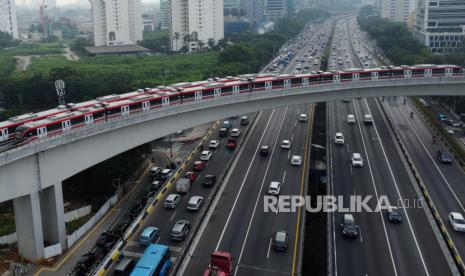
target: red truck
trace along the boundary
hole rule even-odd
[[[210,263],[208,267],[205,271],[203,275],[206,276],[231,276],[233,271],[233,257],[231,253],[223,251],[216,251],[212,253]]]

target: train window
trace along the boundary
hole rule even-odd
[[[395,70],[391,71],[391,74],[394,76],[402,76],[404,75],[404,71],[402,70]]]
[[[275,86],[279,87],[284,85],[284,80],[276,80],[272,82],[273,87]]]
[[[120,114],[120,112],[121,112],[119,108],[115,108],[111,109],[107,109],[107,115],[111,115]]]
[[[170,101],[170,102],[174,102],[179,101],[180,97],[180,95],[174,95],[169,97]]]
[[[320,81],[320,77],[318,76],[311,76],[310,78],[309,76],[309,81],[310,83],[315,82],[319,82]]]
[[[255,90],[256,89],[261,89],[265,87],[265,82],[258,82],[254,83]]]
[[[388,71],[379,71],[378,74],[379,77],[383,77],[390,76],[390,72]]]
[[[82,116],[75,118],[71,119],[71,125],[74,125],[72,126],[79,124],[80,124],[84,122],[84,116]]]
[[[444,74],[444,68],[434,68],[432,71],[432,73],[433,75],[438,74]]]
[[[248,84],[241,84],[239,87],[240,91],[246,91],[250,90],[250,85]]]
[[[152,106],[156,106],[161,105],[161,100],[159,97],[158,99],[154,99],[150,101],[150,105]]]
[[[97,112],[93,114],[93,116],[94,120],[98,118],[103,117],[104,113],[103,111],[99,111],[101,112]]]
[[[202,93],[203,97],[207,97],[215,95],[214,94],[214,89],[207,89],[209,90],[204,90]]]
[[[232,87],[228,86],[230,87],[223,87],[221,90],[221,94],[226,93],[231,93],[232,91]]]
[[[302,83],[302,78],[294,78],[292,79],[291,80],[291,86],[297,85],[301,85]]]
[[[462,69],[460,68],[453,68],[453,74],[462,74]]]
[[[340,79],[344,80],[348,79],[352,79],[352,74],[341,74],[340,77]]]
[[[360,72],[359,78],[361,79],[366,78],[371,78],[371,72]]]
[[[57,130],[61,130],[62,129],[62,125],[61,122],[56,122],[58,123],[54,123],[47,126],[47,132],[49,132],[49,133]]]
[[[412,75],[424,75],[424,70],[426,69],[421,68],[423,69],[413,69],[412,71]]]
[[[321,78],[322,81],[333,81],[333,75],[322,75]]]
[[[190,100],[195,98],[195,94],[194,92],[190,92],[188,93],[183,93],[182,95],[182,99],[185,100]]]
[[[129,108],[132,112],[132,110],[137,110],[142,108],[142,102],[138,102],[140,103],[134,103],[129,106]]]

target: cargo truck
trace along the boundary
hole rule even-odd
[[[231,276],[233,271],[233,257],[231,253],[223,251],[216,251],[212,253],[210,263],[208,267],[205,271],[203,275],[206,276]]]
[[[190,181],[188,178],[179,178],[176,183],[176,191],[179,193],[188,193],[190,189],[191,182]]]

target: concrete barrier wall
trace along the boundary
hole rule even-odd
[[[79,219],[82,217],[89,215],[91,212],[91,205],[87,205],[78,209],[65,213],[65,222],[68,222]]]
[[[57,244],[49,246],[44,248],[44,257],[45,259],[53,257],[61,254],[62,252],[61,244],[59,243],[57,243]]]
[[[0,237],[0,245],[11,244],[17,242],[17,236],[16,232],[11,234],[3,236]]]
[[[118,195],[114,195],[114,196],[107,200],[105,203],[94,216],[93,216],[83,225],[73,233],[67,236],[67,242],[68,248],[69,248],[86,233],[87,233],[87,231],[91,229],[100,218],[107,213],[112,206],[118,201]]]

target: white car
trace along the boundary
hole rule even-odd
[[[348,114],[347,117],[347,123],[350,124],[355,124],[356,122],[355,116],[352,114]]]
[[[207,150],[203,150],[205,151],[202,151],[200,156],[200,160],[205,161],[209,161],[212,156],[212,152]]]
[[[280,193],[281,183],[276,181],[272,181],[270,184],[269,188],[268,189],[268,194],[275,195],[279,195]]]
[[[236,128],[232,129],[231,133],[231,137],[237,137],[239,136],[241,132],[239,128]]]
[[[283,140],[281,144],[281,148],[286,149],[290,149],[290,141],[288,140]]]
[[[215,149],[219,147],[219,141],[217,140],[211,140],[208,147],[212,149]]]
[[[187,204],[187,209],[190,210],[195,211],[199,210],[200,207],[203,201],[203,197],[199,196],[192,196],[189,200]]]
[[[299,118],[298,120],[301,122],[306,122],[307,120],[307,115],[305,114],[301,114],[300,113]]]
[[[343,134],[341,132],[337,132],[335,135],[335,144],[344,144],[345,142],[345,140]]]
[[[465,220],[461,213],[455,212],[451,212],[448,217],[449,222],[454,230],[454,231],[465,232]]]
[[[361,153],[352,153],[351,162],[352,166],[355,167],[363,167],[363,160],[360,154]]]
[[[302,162],[302,158],[301,156],[293,155],[290,162],[292,164],[290,165],[297,166],[301,166]]]

